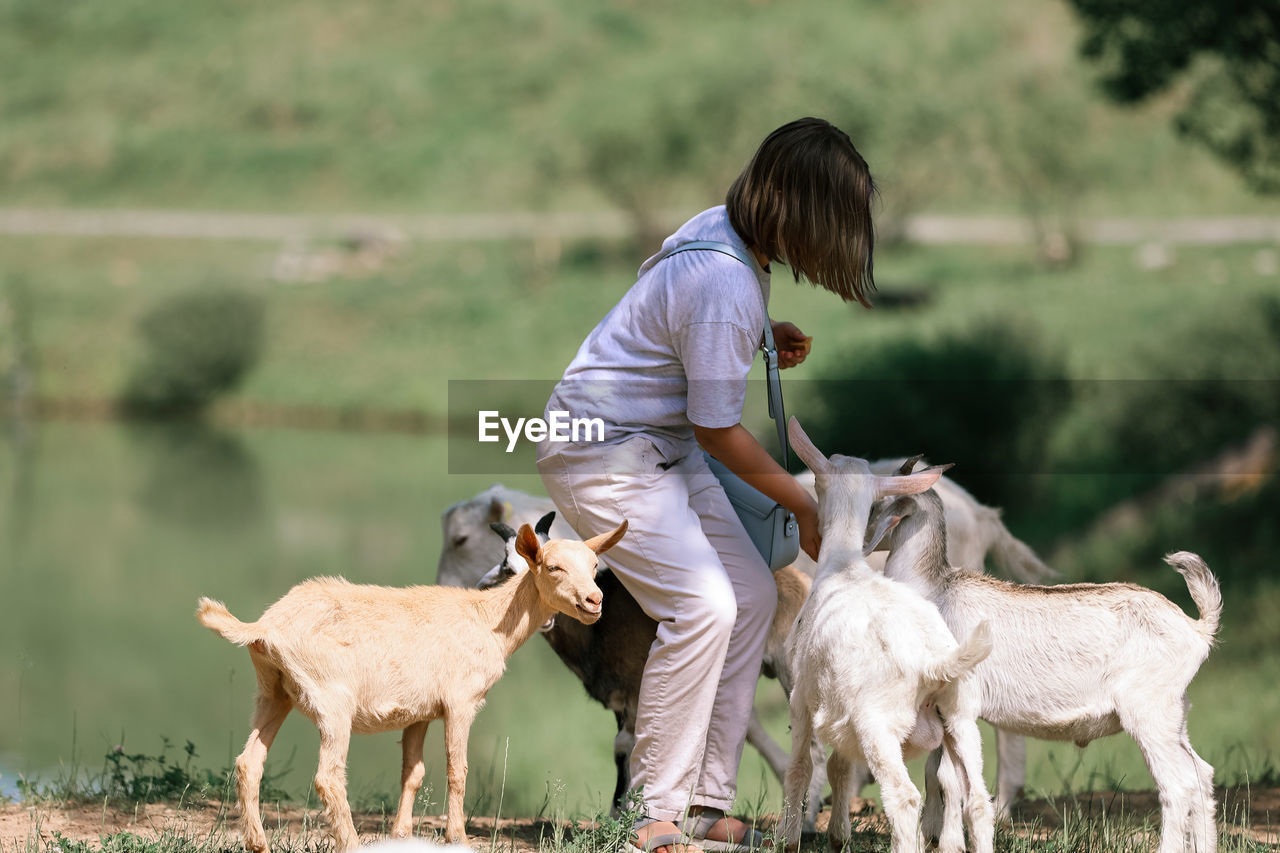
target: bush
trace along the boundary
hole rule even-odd
[[[804,426],[823,452],[842,452],[873,458],[924,452],[932,462],[956,462],[955,476],[986,503],[1010,504],[1034,493],[1032,475],[1041,470],[1046,440],[1052,423],[1067,404],[1071,392],[1063,356],[1044,344],[1035,332],[1000,319],[989,319],[931,340],[905,339],[871,350],[861,349],[850,352],[844,367],[809,387],[817,418]]]
[[[220,395],[236,387],[255,365],[262,349],[263,315],[261,299],[244,293],[219,289],[204,289],[177,295],[148,312],[138,325],[146,351],[129,377],[122,396],[128,412],[145,416],[178,416],[199,414]]]

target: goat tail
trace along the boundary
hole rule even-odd
[[[984,620],[978,624],[960,646],[948,656],[937,662],[927,676],[939,681],[950,683],[966,675],[990,654],[992,647],[992,641],[990,628],[988,622]]]
[[[1198,630],[1208,643],[1213,644],[1219,625],[1222,608],[1222,598],[1218,581],[1205,562],[1196,554],[1184,551],[1167,554],[1164,560],[1183,576],[1187,584],[1189,592],[1200,613],[1200,618],[1195,624]]]
[[[244,646],[262,638],[253,625],[244,623],[233,616],[223,603],[202,596],[198,602],[196,617],[201,624],[217,633],[234,644]]]
[[[1004,524],[998,511],[992,510],[995,517],[990,520],[996,533],[989,552],[997,569],[1007,577],[1022,583],[1041,584],[1058,577],[1058,573],[1044,563],[1028,545],[1013,535]]]

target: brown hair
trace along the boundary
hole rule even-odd
[[[846,133],[820,118],[804,118],[788,123],[769,134],[725,196],[730,223],[747,244],[770,258],[786,262],[798,282],[801,275],[818,286],[870,308],[868,296],[874,290],[873,267],[874,232],[869,205],[876,191],[868,166]]]

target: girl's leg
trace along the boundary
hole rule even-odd
[[[703,532],[720,557],[733,588],[737,612],[712,711],[702,771],[693,803],[723,810],[730,809],[735,798],[738,771],[760,674],[765,642],[777,602],[776,584],[766,563],[749,538],[729,500],[700,452],[683,461],[677,469],[689,478],[692,507],[700,519]]]
[[[603,558],[648,614],[658,622],[657,634],[645,668],[638,708],[635,747],[632,754],[632,787],[643,789],[647,815],[665,821],[680,818],[701,784],[708,729],[716,703],[723,665],[737,618],[734,587],[690,503],[689,478],[671,469],[649,441],[639,437],[614,446],[573,448],[549,458],[538,465],[548,492],[571,526],[581,535],[590,536],[615,526],[623,517],[629,521],[628,533]]]

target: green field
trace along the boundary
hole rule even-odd
[[[764,133],[798,114],[824,114],[851,131],[874,168],[891,209],[1021,212],[1030,201],[1109,215],[1238,213],[1270,209],[1206,156],[1178,140],[1169,128],[1177,94],[1134,112],[1107,106],[1095,95],[1092,70],[1076,56],[1078,27],[1064,4],[990,0],[832,5],[821,2],[595,4],[572,0],[427,4],[390,0],[350,5],[337,0],[169,5],[148,0],[104,4],[8,0],[0,5],[0,53],[9,59],[0,104],[0,204],[316,210],[474,211],[605,208],[632,194],[663,210],[715,199]]]

